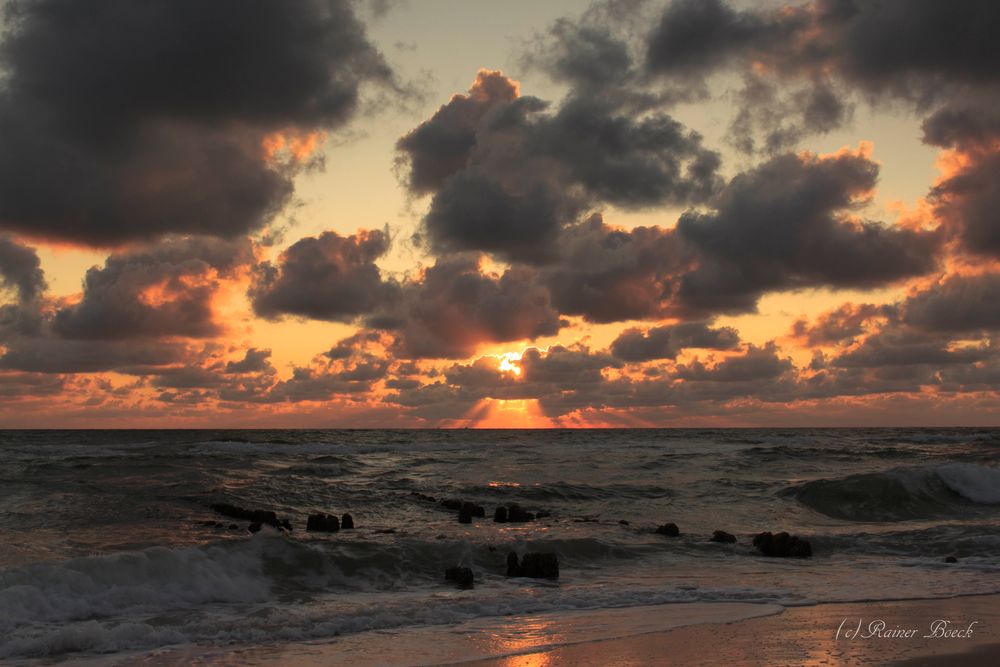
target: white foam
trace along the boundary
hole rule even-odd
[[[951,463],[939,466],[935,470],[936,474],[954,492],[973,502],[984,504],[1000,504],[1000,469],[967,463]]]

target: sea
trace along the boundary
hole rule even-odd
[[[0,663],[12,664],[434,664],[515,653],[562,642],[658,629],[652,619],[673,618],[675,624],[777,613],[786,607],[852,601],[942,598],[1000,592],[1000,428],[842,429],[438,430],[274,430],[0,431]],[[812,559],[765,558],[752,547],[753,534],[784,530],[812,543]],[[506,577],[509,553],[555,552],[560,565],[559,580]],[[293,529],[248,531],[249,522],[221,515],[210,507],[216,503],[273,511]],[[307,516],[351,513],[356,528],[332,533],[307,532]],[[523,523],[494,523],[494,508],[511,504],[550,516]],[[487,514],[465,525],[440,500],[476,502]],[[443,577],[450,566],[471,567],[475,588],[462,591]],[[735,545],[708,541],[715,529],[736,535]],[[680,537],[657,535],[657,525],[677,523]]]

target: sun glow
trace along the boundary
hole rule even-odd
[[[537,399],[512,399],[507,400],[488,398],[480,401],[469,413],[468,417],[469,425],[475,428],[552,428],[558,425],[544,414]]]
[[[522,373],[522,369],[518,364],[522,358],[522,353],[518,352],[508,352],[498,355],[500,362],[498,366],[499,371],[509,372],[518,377],[520,377]]]

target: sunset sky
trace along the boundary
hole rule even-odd
[[[995,425],[1000,418],[1000,4],[990,0],[818,0],[814,2],[425,0],[107,0],[4,1],[0,84],[0,427],[250,427]]]

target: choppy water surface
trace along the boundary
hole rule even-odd
[[[170,645],[241,645],[326,638],[377,629],[402,629],[514,614],[645,605],[675,601],[735,601],[798,605],[829,601],[938,597],[1000,591],[1000,431],[984,429],[770,429],[766,430],[368,431],[222,431],[2,432],[0,443],[0,659],[29,659],[139,651]],[[764,559],[749,546],[750,536],[762,530],[788,530],[811,540],[815,557],[806,561]],[[558,583],[505,578],[505,557],[511,551],[557,551],[562,569]],[[217,515],[207,506],[219,502],[275,511],[296,527],[289,537],[268,531],[250,537],[245,523]],[[468,525],[413,492],[482,503],[489,516]],[[357,529],[330,535],[305,532],[306,516],[317,511],[353,514]],[[531,524],[494,524],[492,508],[512,502],[553,515]],[[454,590],[443,581],[443,568],[457,563],[473,567],[478,583],[472,591]],[[736,546],[707,542],[714,528],[728,530],[740,538]],[[669,520],[681,526],[681,538],[666,539],[651,530]]]

